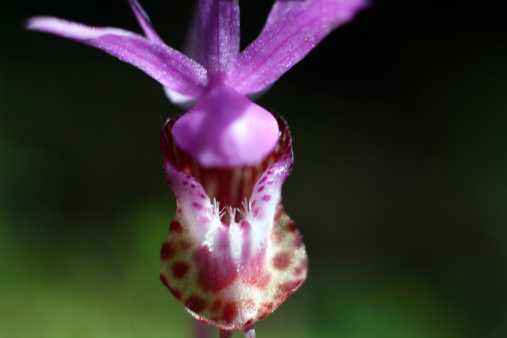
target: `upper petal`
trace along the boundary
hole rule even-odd
[[[238,0],[199,0],[197,30],[197,45],[199,61],[211,73],[216,73],[220,74],[224,72],[230,64],[234,62],[239,53],[240,39],[240,21]]]
[[[230,84],[241,93],[248,94],[258,92],[269,86],[294,65],[306,56],[326,35],[339,26],[351,20],[356,13],[366,5],[366,0],[276,0],[265,26],[257,39],[241,52],[234,68],[229,71]]]
[[[162,43],[150,40],[140,35],[127,31],[115,28],[101,27],[93,27],[53,17],[35,17],[27,20],[27,29],[53,34],[84,43],[103,50],[121,60],[139,68],[166,87],[182,95],[193,97],[197,97],[201,95],[207,83],[207,74],[205,69],[196,62],[179,52]]]

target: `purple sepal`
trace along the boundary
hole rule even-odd
[[[358,11],[365,7],[366,0],[277,0],[274,5],[268,17],[266,24],[258,38],[243,50],[234,66],[230,71],[230,83],[239,93],[248,94],[259,92],[271,85],[281,76],[304,57],[326,36],[337,27],[350,21]]]
[[[128,0],[131,7],[143,31],[148,39],[156,42],[164,44],[163,40],[162,40],[158,34],[152,26],[151,22],[147,14],[138,2],[137,0]]]
[[[234,64],[239,53],[240,43],[240,17],[238,0],[199,0],[197,30],[197,36],[198,60],[210,73],[212,77],[216,76],[220,77],[228,68]]]
[[[26,27],[32,30],[58,35],[76,41],[84,43],[103,50],[121,60],[139,68],[166,87],[182,95],[197,98],[202,94],[207,85],[207,72],[205,68],[190,58],[162,43],[150,40],[138,34],[116,28],[102,27],[93,27],[53,17],[35,17],[28,20]]]

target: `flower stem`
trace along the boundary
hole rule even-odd
[[[219,338],[231,338],[234,332],[235,331],[221,330],[220,331]]]
[[[197,338],[212,338],[212,334],[213,328],[210,326],[198,320],[194,320],[194,337]]]

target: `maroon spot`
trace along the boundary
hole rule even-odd
[[[264,307],[267,311],[271,311],[273,310],[275,306],[275,302],[272,302],[265,304]]]
[[[187,273],[190,267],[187,263],[179,261],[180,262],[176,262],[171,265],[172,275],[173,273],[174,278],[179,279],[184,278]]]
[[[304,279],[299,279],[299,280],[283,282],[279,284],[278,289],[281,293],[291,293],[295,291],[304,281]]]
[[[304,243],[303,244],[303,239],[301,235],[300,234],[296,234],[295,238],[293,242],[294,247],[297,249],[302,247]]]
[[[249,284],[254,286],[259,289],[263,289],[268,285],[271,280],[271,275],[268,271],[264,270],[263,270],[259,272],[261,273],[256,274],[252,274],[252,275],[245,279],[245,282]]]
[[[171,287],[168,282],[167,278],[161,271],[160,276],[160,278],[163,283],[167,288],[172,295],[177,299],[181,299],[181,292]]]
[[[271,311],[266,310],[265,306],[263,305],[262,309],[258,312],[257,321],[258,321],[268,316],[271,312]]]
[[[183,227],[179,221],[173,220],[170,225],[170,227],[169,231],[173,233],[179,233],[183,232]]]
[[[190,248],[192,244],[191,243],[191,242],[183,240],[182,239],[179,243],[180,250],[183,251],[184,251]]]
[[[182,213],[182,209],[183,208],[179,207],[178,206],[177,211],[178,214],[182,214],[183,212]]]
[[[238,313],[238,306],[236,302],[229,302],[225,303],[224,308],[222,314],[222,318],[225,322],[230,323],[237,317]]]
[[[186,177],[186,178],[190,180],[192,177],[192,176],[187,174]]]
[[[287,227],[288,231],[293,232],[297,229],[296,228],[295,224],[291,219],[288,223]]]
[[[172,242],[165,241],[162,246],[161,251],[161,260],[168,260],[172,258],[173,258],[177,251],[177,250]]]
[[[256,200],[253,201],[251,206],[254,207],[256,203]]]
[[[287,269],[290,264],[292,260],[292,255],[288,252],[283,252],[276,254],[273,259],[273,264],[275,268],[279,270],[283,270]]]
[[[271,199],[271,195],[264,195],[262,198],[263,201],[269,201]]]
[[[259,316],[257,320],[263,319],[264,318],[275,310],[276,306],[276,305],[275,301],[273,301],[268,303],[262,304]]]
[[[276,300],[275,306],[276,305],[275,309],[289,297],[287,296],[290,296],[295,290],[293,292],[282,294],[282,295],[277,297]]]
[[[258,314],[257,321],[258,321],[268,316],[271,312],[268,312],[263,309],[261,312],[260,310]]]
[[[257,217],[260,211],[260,209],[259,208],[255,208],[254,211],[254,217]]]
[[[211,310],[213,312],[218,312],[222,306],[222,302],[223,303],[221,299],[217,299],[212,303]]]
[[[195,202],[193,202],[192,205],[195,209],[200,210],[201,210],[205,207],[199,203]]]
[[[195,189],[196,187],[196,185],[192,183],[191,186],[192,189]]]
[[[255,287],[259,289],[263,289],[270,283],[271,279],[271,274],[267,271],[266,267],[265,258],[267,249],[263,248],[260,253],[253,257],[249,254],[244,256],[243,259],[245,268],[244,269],[242,278],[244,282]]]
[[[244,327],[251,326],[249,325],[253,324],[254,320],[252,319],[248,320],[244,325]]]
[[[273,184],[274,182],[275,181],[270,181],[266,183],[270,185]]]
[[[302,261],[294,271],[294,275],[297,276],[298,276],[302,274],[307,271],[308,265],[308,260],[306,259]]]
[[[188,297],[184,304],[187,308],[195,313],[200,313],[205,309],[207,305],[205,300],[199,296],[193,295],[189,297]]]
[[[212,255],[207,247],[203,246],[196,250],[195,251],[192,258],[197,263],[198,269],[198,284],[203,291],[210,292],[218,292],[233,283],[238,278],[238,272],[231,258],[226,258],[216,257]]]
[[[262,186],[256,191],[260,192],[263,191],[265,187],[263,186]]]
[[[271,234],[271,238],[274,242],[278,244],[279,243],[283,240],[283,236],[284,234],[278,225],[275,225],[272,230]]]
[[[262,177],[264,178],[258,183],[260,184],[264,183],[267,179],[267,176]]]
[[[273,170],[271,169],[267,171],[267,175],[272,175],[273,174]]]
[[[206,194],[205,196],[202,192],[201,194],[200,192],[199,197],[203,199],[207,199]]]
[[[183,185],[187,185],[188,183],[189,182],[185,181],[184,180]]]

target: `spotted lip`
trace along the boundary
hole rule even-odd
[[[161,279],[172,294],[195,318],[225,330],[244,330],[271,313],[304,282],[307,272],[307,261],[306,252],[301,236],[281,205],[281,190],[283,182],[292,170],[293,160],[290,132],[284,120],[275,115],[280,127],[279,140],[274,150],[258,166],[229,169],[216,169],[203,168],[187,154],[178,148],[171,135],[171,128],[177,118],[171,119],[163,126],[161,134],[161,145],[167,182],[174,192],[177,200],[178,209],[162,247],[160,269]],[[219,205],[226,206],[225,215],[220,209]]]

